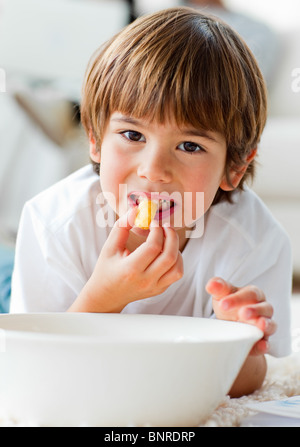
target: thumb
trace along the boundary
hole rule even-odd
[[[108,255],[112,255],[118,251],[123,253],[126,248],[126,244],[129,236],[130,231],[134,224],[135,217],[137,212],[137,207],[133,207],[135,208],[130,208],[130,210],[116,221],[111,231],[105,244],[107,253]]]
[[[218,277],[215,277],[210,279],[206,285],[206,291],[212,295],[214,299],[218,300],[232,293],[237,292],[238,288],[233,286],[233,285],[223,279]]]

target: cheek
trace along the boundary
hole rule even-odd
[[[114,192],[115,190],[115,185],[117,182],[117,173],[115,167],[110,164],[111,163],[106,163],[105,158],[100,164],[100,181],[103,193],[104,192]],[[114,172],[114,175],[110,175],[111,172]]]
[[[108,139],[104,139],[101,149],[100,172],[100,178],[102,186],[108,190],[112,189],[114,185],[119,183],[120,177],[122,174],[122,163],[120,163],[120,158],[112,142]]]
[[[127,169],[127,165],[126,160],[122,160],[115,154],[111,152],[107,155],[106,150],[101,158],[100,169],[100,182],[103,194],[110,206],[116,213],[119,216],[127,212],[127,187],[126,183]]]
[[[218,173],[215,169],[205,169],[198,173],[190,180],[186,186],[185,191],[188,191],[188,194],[185,194],[185,198],[184,203],[185,213],[189,209],[193,217],[193,220],[195,220],[202,216],[209,208],[218,190],[220,183],[222,177],[218,169]]]

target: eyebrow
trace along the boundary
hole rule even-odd
[[[207,131],[194,128],[188,128],[186,129],[181,129],[181,130],[185,135],[206,138],[214,142],[218,142],[216,138],[209,134]]]
[[[147,126],[143,126],[143,124],[139,121],[133,118],[129,117],[121,116],[123,117],[120,117],[112,118],[111,121],[125,123],[136,125],[144,127],[146,127]]]
[[[210,140],[214,142],[218,142],[218,140],[207,132],[207,131],[194,128],[183,128],[179,130],[184,134],[188,136],[192,136],[205,138]],[[112,121],[117,122],[126,123],[146,128],[147,126],[145,125],[140,121],[131,117],[123,116],[119,116],[121,117],[116,117],[111,119]]]

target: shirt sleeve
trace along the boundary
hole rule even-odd
[[[238,270],[237,269],[229,280],[236,286],[244,286],[247,284],[252,284],[258,287],[264,292],[266,299],[273,307],[274,311],[273,318],[277,325],[277,331],[269,338],[270,346],[269,354],[279,358],[291,354],[291,321],[290,314],[291,310],[292,266],[291,242],[285,232],[280,232],[278,229],[265,236],[264,240],[245,260]]]
[[[16,244],[14,271],[12,277],[12,284],[10,308],[11,313],[66,311],[74,300],[84,284],[84,279],[78,274],[76,266],[72,264],[72,260],[68,250],[64,248],[57,235],[51,233],[47,229],[40,221],[37,214],[29,204],[26,204],[22,212]]]

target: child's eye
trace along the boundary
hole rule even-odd
[[[181,150],[188,153],[202,152],[206,152],[205,151],[202,146],[199,145],[195,143],[191,142],[183,142],[177,147]]]
[[[122,135],[127,139],[131,141],[139,142],[141,141],[145,141],[145,137],[139,132],[135,131],[128,130],[130,131],[126,131],[122,132]]]

